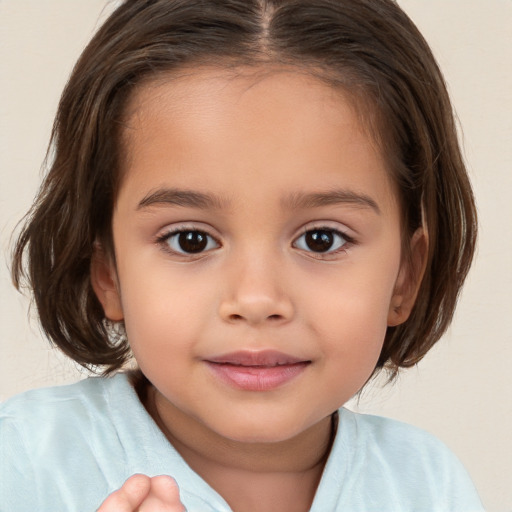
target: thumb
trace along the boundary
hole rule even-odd
[[[175,480],[169,476],[165,475],[161,475],[151,478],[151,487],[148,495],[140,508],[140,512],[187,512],[180,500],[179,492],[179,488]]]

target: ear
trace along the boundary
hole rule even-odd
[[[92,256],[90,273],[91,277],[91,283],[94,291],[103,308],[106,318],[115,321],[121,321],[124,317],[122,307],[116,268],[112,258],[107,255],[101,245],[97,242],[95,242]]]
[[[424,228],[418,228],[410,239],[410,257],[403,260],[397,279],[393,295],[391,299],[388,315],[388,326],[396,326],[405,322],[409,317],[415,303],[420,286],[425,272],[428,253],[428,236]]]

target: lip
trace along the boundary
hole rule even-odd
[[[225,383],[236,388],[248,391],[270,391],[280,387],[302,374],[312,361],[298,358],[287,354],[272,350],[264,351],[241,351],[225,354],[207,359],[205,362],[216,377]]]

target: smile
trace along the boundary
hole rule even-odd
[[[225,383],[236,388],[248,391],[270,391],[283,385],[302,374],[312,361],[301,359],[275,351],[263,351],[259,352],[241,351],[212,358],[205,361],[215,376]]]

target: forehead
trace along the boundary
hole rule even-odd
[[[330,108],[338,101],[347,99],[346,92],[330,86],[315,75],[315,71],[308,68],[270,66],[249,66],[225,67],[203,65],[196,67],[186,66],[175,72],[165,73],[154,79],[145,81],[134,90],[127,109],[128,117],[143,109],[150,109],[158,104],[158,96],[173,100],[176,114],[184,109],[188,111],[193,104],[189,100],[201,102],[197,106],[200,110],[212,100],[216,102],[230,102],[238,104],[245,99],[258,98],[250,94],[253,90],[257,92],[259,88],[277,91],[285,89],[292,102],[295,98],[295,91],[303,97],[315,98],[316,103],[321,98]],[[266,104],[273,99],[267,95]],[[182,105],[182,100],[188,104]]]
[[[198,173],[201,186],[211,182],[230,184],[244,174],[254,174],[261,168],[271,166],[276,171],[271,184],[279,185],[280,177],[286,178],[293,169],[297,187],[310,170],[321,169],[325,187],[338,186],[338,169],[368,169],[368,173],[360,173],[357,186],[363,187],[379,175],[393,188],[385,170],[385,160],[363,121],[357,102],[343,90],[332,87],[309,73],[295,69],[235,69],[201,68],[183,70],[178,74],[168,75],[142,86],[133,94],[126,111],[124,138],[127,158],[123,167],[124,178],[131,176],[141,183],[149,177],[147,168],[151,160],[153,178],[164,182],[171,173],[174,180],[189,180]]]
[[[267,66],[263,67],[252,66],[227,68],[201,66],[197,67],[185,67],[176,72],[163,74],[159,78],[141,83],[132,93],[124,113],[125,138],[129,139],[134,136],[143,136],[144,128],[162,116],[180,122],[194,118],[197,124],[202,118],[205,122],[220,112],[227,114],[229,110],[238,117],[245,111],[252,121],[256,113],[262,129],[266,127],[263,120],[266,111],[270,116],[276,107],[282,110],[287,107],[297,115],[307,116],[311,120],[320,118],[324,121],[333,125],[356,119],[353,128],[364,132],[371,144],[378,150],[377,135],[373,129],[375,114],[371,101],[360,92],[356,93],[344,87],[329,85],[321,70],[307,68]],[[350,116],[345,115],[350,111]]]

